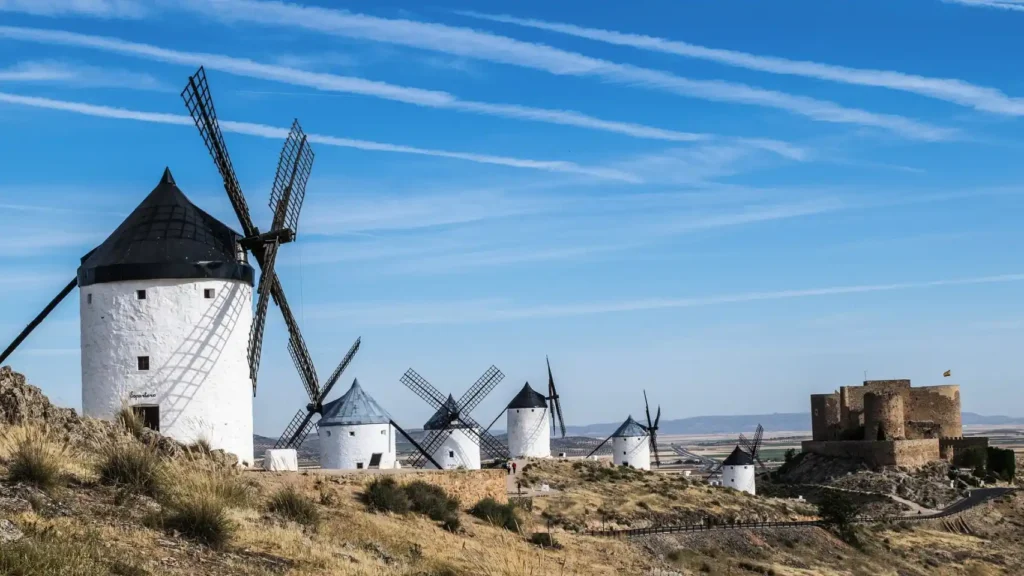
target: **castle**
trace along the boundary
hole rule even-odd
[[[842,386],[836,393],[811,395],[812,440],[801,443],[803,451],[826,456],[861,460],[872,466],[900,466],[915,467],[940,459],[952,461],[956,452],[972,446],[987,447],[987,438],[962,438],[960,390],[958,385],[946,385],[912,388],[910,379],[864,381],[861,386]]]

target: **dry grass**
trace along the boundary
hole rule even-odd
[[[67,464],[72,458],[72,453],[66,444],[55,438],[43,428],[32,426],[16,426],[5,429],[0,437],[0,457],[7,469],[7,479],[12,482],[21,482],[32,485],[44,490],[51,490],[63,484],[67,473]]]
[[[115,421],[119,423],[129,434],[136,438],[140,438],[143,434],[143,430],[145,426],[141,415],[136,412],[129,404],[123,403],[121,407],[115,415]]]
[[[114,441],[102,449],[97,466],[97,472],[101,482],[130,492],[159,497],[164,489],[166,480],[164,463],[157,452],[150,447],[137,442],[124,442]]]

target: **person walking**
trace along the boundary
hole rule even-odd
[[[512,468],[511,461],[506,461],[506,466],[507,474],[510,475],[512,474]]]
[[[516,468],[517,466],[515,462],[513,462],[511,463],[512,469],[512,473],[515,474],[516,472]]]

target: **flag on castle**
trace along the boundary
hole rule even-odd
[[[945,377],[949,377],[951,376],[951,372],[952,371],[948,370],[943,373],[944,378]]]

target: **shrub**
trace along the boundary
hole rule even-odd
[[[561,545],[557,541],[552,534],[545,532],[538,532],[531,534],[529,541],[533,544],[545,548],[561,549]]]
[[[111,571],[102,563],[100,551],[103,547],[94,536],[88,534],[60,535],[48,530],[38,531],[27,529],[25,537],[17,541],[0,544],[0,574],[32,576],[68,575],[77,576],[107,576]]]
[[[210,547],[216,549],[223,547],[228,541],[236,528],[227,516],[224,502],[214,494],[208,494],[196,493],[193,498],[188,500],[180,499],[176,502],[164,518],[164,526],[179,533],[183,536],[197,541]]]
[[[362,494],[362,499],[370,510],[378,512],[390,512],[401,514],[408,512],[410,508],[410,502],[405,492],[391,476],[380,476],[371,481]]]
[[[819,516],[824,524],[843,540],[852,544],[856,542],[856,536],[853,530],[853,522],[860,511],[860,504],[848,495],[838,491],[826,490],[823,495],[818,505]]]
[[[163,463],[154,449],[136,442],[115,443],[108,446],[102,451],[97,471],[101,482],[131,491],[153,497],[159,496],[163,487]]]
[[[519,531],[519,520],[515,511],[515,507],[508,504],[502,504],[490,497],[486,497],[475,504],[470,510],[471,514],[496,526],[499,526],[511,531]]]
[[[457,500],[448,495],[442,488],[422,481],[414,481],[404,486],[404,490],[409,500],[411,510],[425,515],[436,521],[441,521],[457,513],[459,504]]]
[[[210,441],[206,438],[201,437],[188,446],[191,453],[202,455],[210,455],[213,449]]]
[[[22,482],[33,485],[47,491],[63,482],[63,465],[70,455],[66,445],[53,439],[45,430],[35,427],[23,427],[19,426],[8,430],[3,437],[3,451],[8,470],[8,479],[13,482]]]
[[[218,499],[227,506],[248,507],[255,497],[252,488],[242,481],[239,472],[198,461],[165,467],[163,475],[168,494],[166,500],[185,501],[204,495],[210,495]]]
[[[320,515],[315,502],[301,493],[293,485],[279,490],[270,497],[268,504],[268,510],[285,518],[307,526],[314,526],[319,523]]]

